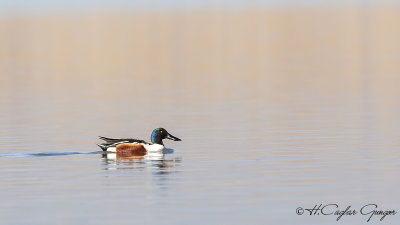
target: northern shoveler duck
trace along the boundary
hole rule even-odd
[[[163,128],[157,128],[152,131],[151,137],[151,143],[142,140],[130,138],[123,138],[119,139],[109,138],[100,136],[98,137],[102,140],[106,142],[98,145],[103,151],[112,152],[125,155],[130,155],[134,154],[135,155],[139,154],[144,155],[148,152],[162,152],[165,148],[163,143],[163,139],[168,139],[176,141],[180,141],[182,140],[170,134]]]

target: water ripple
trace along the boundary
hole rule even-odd
[[[51,152],[33,153],[0,153],[0,157],[35,157],[52,156],[60,156],[79,155],[85,155],[100,154],[103,152],[101,151],[93,151],[91,152]]]

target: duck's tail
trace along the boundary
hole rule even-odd
[[[106,144],[97,144],[97,146],[99,146],[103,151],[107,151],[108,145]]]

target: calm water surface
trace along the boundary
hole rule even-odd
[[[320,30],[335,33],[333,42],[339,47],[330,49],[330,40],[315,38],[314,33],[296,31],[296,23],[311,23],[292,19],[299,15],[294,13],[288,23],[283,17],[279,17],[286,31],[270,33],[277,38],[285,33],[302,34],[296,39],[277,42],[262,41],[263,34],[258,28],[243,36],[213,36],[201,46],[193,48],[195,41],[182,44],[198,50],[192,54],[176,48],[164,49],[170,43],[159,42],[156,36],[160,21],[146,23],[154,37],[143,51],[148,53],[140,70],[120,58],[122,49],[106,49],[113,44],[105,44],[106,50],[99,50],[103,58],[88,57],[88,67],[84,66],[86,58],[75,59],[68,48],[55,50],[66,55],[53,61],[41,58],[39,49],[28,48],[19,33],[28,31],[14,31],[3,44],[8,47],[0,78],[0,222],[6,224],[134,224],[138,223],[175,224],[339,224],[333,216],[298,216],[295,209],[299,207],[311,208],[317,204],[337,203],[343,211],[350,204],[355,210],[366,204],[375,203],[383,210],[395,209],[400,212],[400,160],[400,114],[399,67],[394,62],[399,53],[386,49],[381,38],[365,39],[363,34],[339,34],[334,31]],[[175,150],[164,155],[148,159],[110,159],[99,153],[97,136],[132,137],[149,140],[151,131],[157,127],[164,127],[183,142],[165,141],[166,146]],[[343,224],[366,224],[367,217],[359,215],[340,219]],[[253,22],[244,20],[242,27],[232,26],[230,13],[217,26],[225,27],[224,23],[231,24],[230,31],[235,33]],[[378,222],[379,218],[373,217],[372,222],[378,224],[393,224],[400,221],[400,215],[395,215]],[[264,51],[272,44],[280,54],[273,57]],[[9,22],[8,26],[24,27],[24,22]],[[116,38],[127,34],[115,27]],[[153,58],[159,51],[172,53]],[[378,26],[367,25],[367,34]],[[56,45],[43,43],[44,48],[52,49]],[[256,44],[248,37],[262,37]],[[219,29],[201,31],[212,35]],[[164,57],[180,60],[164,62]],[[186,21],[189,28],[192,22],[189,15]],[[165,28],[167,32],[175,32],[174,27]],[[346,22],[332,27],[346,27]],[[189,40],[183,30],[182,40]],[[57,31],[49,36],[57,39]],[[358,44],[356,50],[346,48]]]

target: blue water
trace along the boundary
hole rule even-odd
[[[264,224],[268,223],[299,224],[337,224],[336,217],[298,216],[296,212],[297,207],[311,208],[315,205],[335,203],[344,209],[348,204],[357,209],[366,204],[375,203],[382,209],[399,209],[398,172],[400,168],[398,148],[400,144],[398,137],[400,132],[396,115],[384,113],[398,111],[398,105],[374,93],[359,99],[358,92],[352,90],[348,96],[332,95],[322,91],[317,97],[306,90],[313,86],[298,86],[296,92],[302,95],[292,95],[275,100],[259,89],[239,84],[225,87],[232,95],[218,95],[217,89],[199,93],[194,84],[181,88],[180,92],[163,87],[159,91],[166,97],[162,109],[151,102],[160,93],[148,92],[143,99],[131,100],[137,90],[132,90],[107,99],[86,95],[87,89],[81,89],[72,94],[57,89],[57,100],[63,104],[53,104],[51,98],[34,97],[16,104],[4,98],[2,103],[9,106],[1,109],[1,125],[0,174],[1,220],[9,224],[129,224],[135,222],[155,224],[163,223],[180,224]],[[174,135],[184,140],[180,142],[165,140],[165,146],[175,149],[167,154],[150,157],[117,158],[104,155],[96,145],[98,134],[113,137],[130,137],[149,140],[152,128],[163,126]],[[364,224],[367,218],[359,215],[341,218],[343,223]],[[397,216],[388,216],[382,223],[390,224],[399,221]],[[32,96],[42,95],[39,89],[34,88]],[[133,101],[141,102],[141,109],[134,107]],[[106,109],[96,108],[99,104],[109,105]],[[196,96],[196,102],[190,99],[182,96]],[[123,78],[134,83],[135,78]],[[79,111],[74,108],[75,104],[79,104]],[[130,100],[130,105],[120,104]],[[319,85],[325,85],[321,79]],[[99,77],[97,84],[102,82]]]

